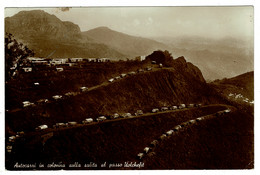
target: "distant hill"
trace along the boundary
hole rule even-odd
[[[252,71],[254,66],[253,51],[253,39],[236,39],[232,38],[214,39],[187,36],[185,37],[156,37],[152,39],[148,39],[129,35],[112,30],[106,27],[100,27],[87,31],[81,32],[79,26],[70,22],[62,21],[54,15],[51,15],[41,10],[34,10],[32,11],[22,11],[11,17],[5,18],[5,31],[14,35],[16,39],[27,45],[31,49],[33,49],[38,57],[109,57],[119,59],[133,58],[137,56],[146,55],[155,50],[169,50],[175,58],[184,55],[188,61],[199,67],[207,81],[212,81],[216,79],[221,79],[225,77],[230,78],[245,72]]]
[[[148,39],[145,38],[132,36],[112,30],[106,27],[100,27],[93,29],[82,33],[83,38],[87,38],[87,39],[91,38],[94,42],[98,43],[102,43],[107,45],[116,50],[127,55],[134,56],[146,55],[150,53],[155,50],[161,49],[165,49],[169,48],[165,45],[161,43],[154,40]]]
[[[251,72],[245,73],[235,77],[227,79],[227,78],[221,80],[217,80],[211,83],[212,86],[224,96],[229,99],[236,102],[241,103],[239,102],[245,103],[245,101],[242,101],[248,98],[250,102],[254,100],[254,73],[253,71]]]
[[[14,35],[19,38],[27,40],[27,39],[32,38],[58,39],[62,40],[76,40],[80,38],[81,36],[81,32],[79,26],[76,25],[71,22],[66,21],[66,22],[62,21],[54,15],[51,15],[47,13],[42,10],[34,10],[32,11],[22,11],[11,17],[9,17],[5,18],[5,28],[6,32],[12,33]]]
[[[82,40],[81,32],[79,26],[70,22],[66,21],[62,21],[55,16],[56,15],[51,15],[41,10],[35,10],[31,11],[22,11],[15,15],[14,16],[5,18],[5,32],[12,33],[17,40],[27,45],[31,49],[35,51],[37,57],[43,57],[84,57],[111,57],[124,58],[125,55],[101,43],[101,44],[92,43],[88,41],[86,37]]]
[[[205,38],[199,37],[188,36],[184,37],[158,37],[152,38],[167,45],[172,48],[169,50],[175,58],[184,55],[187,60],[198,66],[201,70],[206,80],[210,80],[221,79],[225,77],[230,78],[240,74],[254,70],[254,58],[253,39],[248,38],[244,39],[229,38],[215,39]]]
[[[81,32],[79,26],[71,22],[66,21],[62,21],[54,15],[50,15],[42,10],[35,10],[31,11],[22,11],[11,17],[5,18],[5,32],[12,33],[18,41],[22,42],[35,51],[36,56],[43,57],[51,56],[52,57],[111,57],[120,59],[128,57],[133,58],[133,57],[145,55],[155,50],[168,48],[167,46],[156,41],[144,38],[131,36],[129,35],[114,31],[106,27],[101,27],[84,32]]]

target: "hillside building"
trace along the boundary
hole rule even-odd
[[[32,72],[32,67],[26,67],[22,68],[24,71],[25,72]]]

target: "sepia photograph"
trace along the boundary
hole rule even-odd
[[[127,6],[113,7],[109,6],[91,7],[10,7],[4,8],[4,119],[4,161],[6,171],[57,170],[209,170],[251,170],[255,169],[254,110],[254,6],[244,5],[238,6]]]

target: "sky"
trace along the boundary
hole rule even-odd
[[[66,8],[5,8],[5,17],[12,16],[22,10],[31,10],[40,9],[45,11],[50,14],[53,14],[63,21],[70,21],[78,25],[83,32],[101,26],[106,26],[114,30],[135,36],[150,37],[171,36],[169,37],[188,36],[196,36],[214,38],[220,38],[229,37],[242,38],[253,37],[254,10],[252,6],[243,6],[223,7],[217,6],[219,7],[110,7]]]

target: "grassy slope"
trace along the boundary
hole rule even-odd
[[[92,63],[88,63],[84,64],[81,68],[78,66],[72,67],[64,66],[64,72],[57,72],[55,67],[39,67],[33,68],[33,71],[26,73],[22,71],[20,72],[18,77],[6,84],[6,109],[13,109],[22,106],[22,102],[28,100],[34,102],[42,98],[50,98],[54,95],[61,94],[71,91],[78,91],[81,86],[91,87],[102,83],[113,77],[125,72],[136,70],[141,67],[145,67],[144,63],[140,62],[128,61],[130,62]],[[39,82],[41,86],[35,86],[34,83]]]
[[[220,88],[225,94],[230,93],[236,93],[236,94],[240,93],[251,100],[255,99],[254,98],[254,90],[253,92],[254,86],[254,71],[250,72],[228,79],[225,79],[213,82],[212,84],[216,86],[219,86],[219,90]]]
[[[39,105],[35,107],[28,107],[27,109],[13,113],[7,115],[6,120],[9,126],[17,131],[22,130],[32,129],[37,126],[46,123],[44,124],[52,125],[57,122],[65,122],[73,120],[79,122],[88,117],[96,118],[99,115],[103,114],[107,115],[117,112],[121,113],[126,112],[134,113],[136,110],[141,109],[145,111],[151,111],[152,108],[164,106],[175,105],[182,103],[201,103],[210,104],[223,102],[223,100],[217,96],[215,92],[208,88],[207,84],[199,81],[190,76],[177,73],[174,69],[163,69],[158,71],[143,73],[128,77],[117,82],[99,88],[80,95],[49,104]],[[42,117],[43,113],[47,114],[51,117]]]
[[[71,163],[76,162],[87,163],[91,162],[100,163],[107,161],[107,163],[112,162],[137,161],[136,157],[137,153],[141,152],[145,146],[146,146],[154,139],[159,137],[163,133],[181,122],[221,110],[225,109],[225,106],[212,106],[210,107],[196,108],[172,113],[156,115],[117,121],[116,122],[102,123],[101,124],[61,131],[54,133],[54,137],[47,141],[43,149],[42,145],[36,143],[33,145],[28,141],[25,142],[26,144],[19,147],[18,153],[15,157],[15,161],[22,162],[36,162],[51,163],[52,161],[56,162]],[[23,158],[26,154],[26,160]]]
[[[155,149],[156,155],[145,160],[146,169],[246,169],[254,167],[254,136],[253,125],[254,121],[253,116],[249,114],[249,111],[245,112],[237,111],[226,115],[225,116],[213,118],[199,123],[192,126],[163,142]]]

